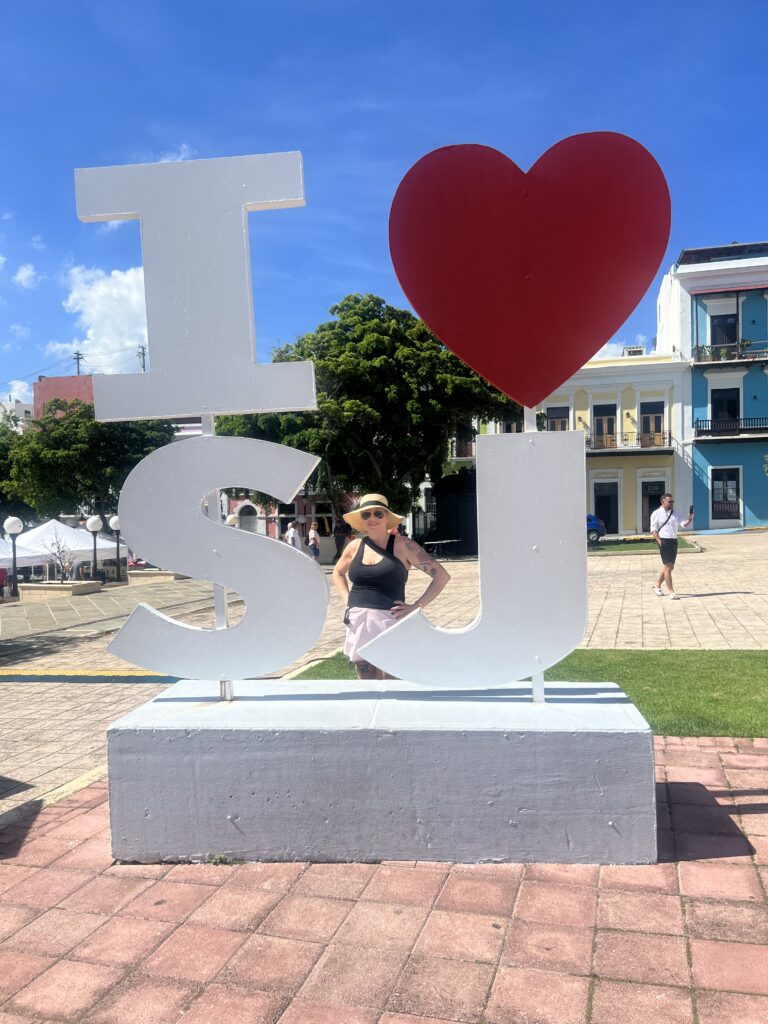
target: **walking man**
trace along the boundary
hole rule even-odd
[[[302,543],[300,534],[294,522],[289,522],[288,525],[285,536],[285,540],[289,545],[293,546],[300,551],[302,550]]]
[[[673,600],[679,599],[679,595],[674,591],[672,579],[672,570],[675,564],[678,546],[677,534],[680,527],[687,528],[693,520],[693,508],[687,519],[674,511],[674,500],[672,494],[666,493],[662,496],[660,507],[653,512],[650,522],[651,531],[660,551],[662,570],[653,589],[656,595],[660,597],[664,596],[661,586],[665,581],[669,597]]]

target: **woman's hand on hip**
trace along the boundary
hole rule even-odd
[[[404,602],[396,601],[390,609],[390,614],[398,620],[402,619],[414,611],[421,608],[421,606],[417,604],[407,604]]]

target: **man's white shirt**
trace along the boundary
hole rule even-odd
[[[678,513],[668,511],[660,507],[651,514],[650,527],[652,533],[658,532],[661,539],[676,539],[677,537],[679,528],[686,518]]]
[[[290,528],[286,533],[286,541],[291,545],[301,550],[301,539],[298,531],[294,528]]]

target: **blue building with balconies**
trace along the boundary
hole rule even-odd
[[[691,362],[691,431],[687,455],[692,474],[692,491],[698,530],[768,526],[768,242],[683,250],[678,260],[665,277],[659,294],[657,350]]]

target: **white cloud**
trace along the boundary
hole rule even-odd
[[[3,256],[5,255],[0,254],[0,269],[1,271],[7,261],[7,257]]]
[[[176,150],[170,151],[160,155],[159,162],[165,163],[168,162],[179,162],[190,159],[196,154],[187,143],[182,143]]]
[[[635,346],[643,346],[647,351],[648,336],[641,333],[636,333],[634,341],[630,342],[626,339],[621,339],[607,342],[592,358],[596,360],[605,359],[614,359],[622,356],[624,348],[630,345]]]
[[[7,386],[7,392],[4,388],[4,395],[7,394],[9,396],[11,403],[16,400],[29,404],[32,400],[32,388],[29,382],[21,380],[11,380]]]
[[[46,244],[42,241],[42,236],[38,235],[34,235],[31,240],[31,244],[34,249],[38,251],[45,251],[47,248]]]
[[[592,358],[596,360],[605,359],[613,359],[621,356],[626,343],[625,341],[612,341],[605,344]]]
[[[4,211],[0,216],[0,220],[7,221],[13,218],[14,214],[12,211]]]
[[[100,233],[109,234],[119,229],[129,221],[122,219],[120,220],[113,220],[102,222],[97,226]]]
[[[27,290],[35,288],[39,282],[40,279],[33,264],[29,263],[25,263],[20,266],[17,271],[12,280],[18,287]]]
[[[63,304],[66,311],[75,315],[77,326],[83,334],[70,343],[50,342],[46,349],[46,355],[67,356],[77,349],[85,355],[84,370],[96,372],[137,372],[140,368],[136,353],[138,345],[147,343],[146,312],[143,281],[143,267],[134,267],[125,271],[113,270],[110,274],[100,269],[77,266],[70,269],[67,278],[70,291]]]
[[[10,333],[18,340],[23,340],[29,337],[31,332],[28,326],[16,323],[12,323],[9,327]]]

